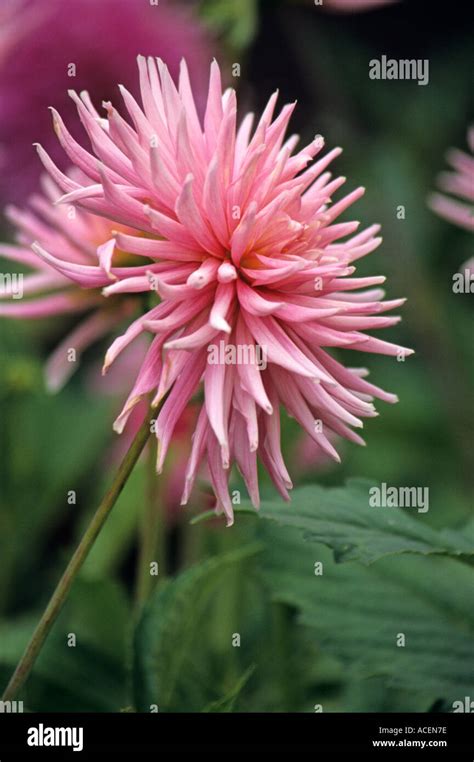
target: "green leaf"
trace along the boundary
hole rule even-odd
[[[225,574],[251,557],[260,549],[260,545],[253,543],[224,554],[213,557],[183,572],[175,579],[167,582],[159,588],[146,606],[135,633],[134,652],[134,691],[136,708],[140,711],[149,711],[152,705],[158,705],[160,711],[182,711],[187,707],[179,699],[180,691],[186,696],[187,706],[199,711],[205,705],[195,706],[201,699],[201,684],[210,678],[205,672],[196,676],[196,671],[202,667],[201,657],[206,645],[197,641],[199,625],[208,613],[215,593],[225,585]],[[195,698],[189,694],[195,690]]]
[[[474,687],[474,611],[472,605],[472,591],[474,587],[474,569],[451,558],[408,555],[380,560],[370,566],[354,563],[338,564],[334,562],[329,551],[321,545],[301,542],[301,535],[292,529],[266,525],[265,577],[275,599],[296,607],[300,613],[300,622],[313,629],[317,642],[330,653],[346,662],[348,678],[383,676],[389,685],[452,699],[472,694]],[[316,562],[321,562],[323,567],[315,567]]]
[[[451,530],[439,531],[425,525],[422,518],[416,520],[407,511],[417,510],[412,508],[374,507],[369,506],[369,490],[372,485],[362,480],[352,480],[343,488],[329,488],[313,485],[294,490],[290,505],[278,500],[263,501],[259,514],[263,518],[302,530],[306,540],[325,544],[333,550],[336,561],[360,561],[368,565],[383,557],[399,553],[438,554],[457,556],[474,554],[474,538],[471,533]]]

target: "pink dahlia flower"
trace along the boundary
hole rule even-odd
[[[77,313],[80,319],[75,328],[66,335],[49,359],[46,366],[46,382],[51,391],[61,388],[77,367],[81,353],[91,344],[117,328],[119,321],[132,316],[137,306],[137,299],[132,295],[105,301],[101,291],[102,287],[128,274],[137,272],[136,267],[115,266],[135,259],[117,250],[112,228],[120,227],[104,219],[75,208],[54,204],[62,194],[52,179],[47,175],[42,178],[43,192],[31,196],[29,208],[22,210],[10,205],[6,210],[7,216],[16,229],[16,244],[0,244],[0,255],[12,262],[33,269],[29,275],[15,273],[2,291],[0,303],[0,316],[14,318],[33,319]],[[34,239],[64,263],[65,274],[60,273],[31,250]],[[77,267],[94,270],[94,278],[89,283],[90,289],[86,292],[78,285],[75,271]],[[70,176],[82,180],[87,179],[76,170]]]
[[[364,194],[360,187],[331,205],[332,195],[343,185],[345,178],[332,179],[327,167],[340,152],[337,147],[311,165],[324,146],[320,135],[295,154],[298,136],[284,137],[295,104],[287,105],[273,118],[278,93],[273,94],[253,131],[253,114],[246,115],[238,128],[235,91],[222,92],[219,66],[213,62],[203,125],[199,120],[186,66],[182,61],[178,89],[161,60],[139,58],[142,107],[124,88],[120,88],[132,123],[124,120],[110,103],[105,104],[107,119],[99,119],[88,98],[72,94],[95,155],[77,145],[56,114],[56,131],[69,157],[90,179],[86,182],[63,175],[41,149],[44,164],[65,194],[62,201],[135,229],[133,233],[119,232],[115,238],[118,249],[142,257],[145,264],[133,271],[115,272],[117,279],[103,290],[108,296],[157,290],[162,302],[134,321],[107,351],[104,371],[130,342],[148,330],[154,337],[115,428],[119,432],[141,398],[154,391],[154,406],[168,394],[157,417],[155,429],[159,444],[157,468],[160,472],[176,426],[191,398],[202,388],[203,400],[194,433],[182,502],[187,503],[200,463],[206,462],[217,499],[217,512],[224,512],[230,525],[234,517],[228,485],[231,464],[238,464],[255,507],[259,504],[257,454],[285,500],[292,485],[280,450],[280,407],[286,408],[326,454],[340,460],[329,438],[330,432],[358,443],[364,442],[352,427],[363,427],[362,418],[376,416],[372,397],[395,403],[396,397],[367,382],[363,369],[347,369],[328,352],[328,347],[395,355],[411,351],[365,334],[366,330],[391,326],[400,319],[382,314],[402,304],[403,300],[383,301],[382,276],[354,278],[355,262],[379,246],[378,224],[356,233],[358,222],[338,222],[339,216]],[[59,272],[93,289],[104,276],[101,266],[70,265],[48,247],[36,245],[36,253]]]
[[[447,154],[447,160],[453,171],[442,173],[438,179],[438,186],[445,193],[436,193],[431,195],[429,202],[431,209],[447,220],[459,226],[472,232],[474,231],[474,125],[468,131],[467,139],[471,155],[456,149],[450,149]]]
[[[67,96],[67,89],[73,87],[79,91],[86,87],[94,99],[111,98],[118,80],[133,91],[135,83],[135,60],[138,53],[153,54],[158,52],[168,64],[173,75],[177,74],[181,57],[185,54],[189,62],[200,102],[204,101],[209,57],[208,42],[203,28],[184,5],[174,0],[161,0],[155,5],[148,0],[75,0],[71,3],[60,0],[0,0],[0,199],[17,203],[36,190],[38,182],[38,165],[32,143],[39,140],[60,163],[64,158],[51,132],[48,108],[51,104],[69,118],[73,116],[73,107]]]

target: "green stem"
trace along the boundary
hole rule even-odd
[[[137,579],[136,602],[138,611],[148,598],[153,590],[156,577],[151,574],[151,563],[158,562],[159,579],[163,580],[166,575],[166,518],[164,514],[164,502],[160,487],[166,480],[158,480],[156,474],[156,457],[157,447],[156,438],[153,438],[149,445],[148,454],[148,473],[147,496],[142,522],[140,547],[138,565]]]
[[[32,636],[2,697],[3,701],[12,700],[26,681],[47,637],[63,606],[70,590],[93,545],[130,475],[150,435],[150,417],[147,417],[132,443],[119,468],[112,484],[98,508],[73,555],[48,604]],[[156,415],[155,409],[152,415]]]

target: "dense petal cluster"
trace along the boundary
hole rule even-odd
[[[432,209],[445,219],[474,233],[474,125],[468,130],[467,141],[471,155],[456,149],[450,149],[447,154],[447,160],[453,171],[441,173],[438,179],[438,187],[445,193],[436,193],[431,195],[429,202]]]
[[[0,306],[0,317],[34,319],[72,314],[77,314],[79,321],[74,329],[66,334],[46,363],[46,381],[51,390],[58,390],[78,366],[79,357],[88,346],[109,333],[117,331],[117,325],[126,318],[130,319],[137,307],[137,299],[132,296],[106,301],[102,294],[102,286],[136,271],[135,267],[111,267],[112,255],[116,263],[125,256],[117,250],[109,221],[70,206],[56,205],[62,192],[48,175],[42,177],[42,192],[33,195],[27,208],[23,210],[12,205],[6,208],[6,215],[16,230],[16,244],[0,244],[0,254],[12,263],[30,268],[32,272],[24,276],[16,273],[3,285]],[[31,248],[33,241],[45,248],[56,260],[64,263],[63,273],[36,254]],[[99,264],[103,273],[86,282],[90,290],[82,290],[84,268],[94,268]],[[74,171],[70,176],[83,179],[80,172]],[[76,270],[79,266],[81,274],[78,286]]]
[[[71,93],[94,150],[91,154],[78,145],[55,111],[54,126],[66,153],[88,180],[64,176],[40,147],[40,155],[48,171],[64,192],[63,202],[133,229],[115,233],[116,249],[142,258],[144,264],[127,273],[114,270],[114,257],[109,263],[117,279],[104,288],[105,295],[132,294],[156,290],[162,301],[132,323],[111,345],[105,360],[105,371],[125,347],[146,331],[154,337],[115,428],[121,432],[136,403],[152,392],[155,406],[165,397],[155,427],[159,445],[157,469],[161,470],[175,427],[191,398],[202,388],[205,397],[197,419],[182,501],[187,502],[201,462],[207,463],[218,506],[232,524],[233,512],[227,484],[232,463],[237,463],[255,507],[259,503],[257,454],[285,500],[292,483],[282,456],[280,440],[280,405],[293,416],[326,454],[339,459],[331,440],[333,433],[362,444],[354,428],[362,427],[362,419],[374,416],[373,396],[392,403],[397,399],[368,382],[363,369],[347,369],[326,350],[333,347],[396,355],[411,351],[365,334],[366,330],[391,326],[400,318],[383,315],[404,300],[383,301],[382,277],[354,277],[355,262],[380,245],[377,224],[357,233],[358,222],[339,222],[338,217],[364,193],[360,187],[332,204],[332,197],[346,179],[332,177],[327,168],[340,151],[337,147],[312,163],[325,144],[320,135],[297,153],[298,136],[284,137],[295,104],[287,105],[274,117],[277,93],[273,94],[254,128],[251,113],[237,126],[236,94],[231,88],[222,93],[220,70],[213,62],[203,125],[199,119],[185,63],[181,65],[178,88],[161,60],[138,58],[142,106],[124,88],[120,88],[131,121],[124,119],[109,101],[105,103],[106,119],[99,116],[87,95]],[[68,264],[47,246],[35,245],[36,253],[58,272],[94,289],[104,279],[104,265]]]

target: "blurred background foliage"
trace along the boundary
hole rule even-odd
[[[327,147],[344,146],[336,171],[348,177],[348,186],[364,185],[368,192],[357,205],[358,220],[382,223],[384,245],[360,264],[360,273],[387,275],[388,297],[408,296],[401,324],[383,336],[417,350],[406,362],[345,352],[344,361],[368,366],[375,383],[399,395],[398,406],[378,405],[380,416],[365,425],[366,448],[342,444],[342,465],[300,465],[300,435],[292,420],[284,423],[284,447],[299,484],[307,485],[281,513],[273,491],[264,481],[262,518],[241,510],[231,531],[215,520],[189,524],[193,514],[209,508],[204,483],[191,510],[181,510],[165,530],[170,579],[158,585],[144,611],[133,600],[141,520],[147,489],[147,463],[140,462],[96,545],[46,645],[22,696],[30,710],[147,711],[156,705],[160,711],[328,711],[451,711],[452,701],[474,693],[473,618],[472,391],[473,374],[472,295],[452,292],[452,276],[473,251],[470,235],[435,217],[425,204],[449,145],[465,148],[466,127],[474,119],[473,10],[468,5],[407,2],[361,14],[336,14],[306,1],[203,0],[194,8],[214,39],[213,47],[231,84],[238,88],[241,108],[260,111],[271,92],[279,87],[282,103],[299,99],[292,127],[308,142],[316,132],[325,135]],[[47,355],[65,329],[56,321],[28,322],[0,321],[0,685],[5,684],[73,548],[107,484],[111,468],[112,421],[121,399],[96,394],[90,380],[106,346],[97,346],[85,355],[80,369],[63,391],[52,397],[45,392],[42,369]],[[334,492],[353,476],[392,485],[430,487],[430,512],[392,517],[375,531],[354,486]],[[368,61],[383,54],[397,58],[429,58],[430,80],[426,88],[414,82],[369,80]],[[241,63],[241,78],[231,77],[234,62]],[[406,647],[395,647],[398,633],[406,634]],[[323,562],[324,574],[314,575],[316,562]],[[75,505],[67,502],[70,489],[78,495]],[[171,478],[174,454],[162,480]],[[68,634],[76,634],[76,647],[68,647]],[[396,218],[399,205],[405,206],[405,219]],[[5,223],[3,237],[12,235]]]

